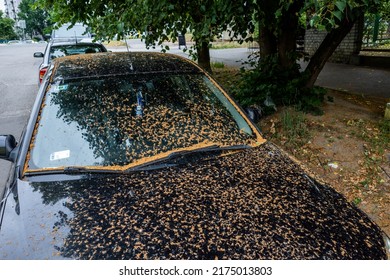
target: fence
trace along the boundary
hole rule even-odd
[[[363,32],[363,38],[362,47],[363,49],[367,48],[371,48],[390,49],[390,22],[386,20],[382,20],[379,15],[370,14],[365,16],[365,22]]]

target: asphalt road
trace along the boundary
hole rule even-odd
[[[44,51],[46,44],[24,44],[22,45],[0,45],[0,134],[12,134],[18,140],[27,121],[38,90],[37,80],[38,78],[38,69],[41,59],[33,57],[33,53],[37,51]],[[0,195],[6,182],[11,164],[4,160],[0,160]]]

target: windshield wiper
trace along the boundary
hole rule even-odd
[[[123,171],[121,170],[110,169],[94,168],[79,166],[69,166],[62,168],[44,169],[40,169],[28,171],[25,172],[25,175],[33,176],[34,175],[41,175],[60,174],[68,174],[72,175],[72,174],[93,173],[123,173]]]
[[[110,169],[107,165],[106,169],[103,165],[101,168],[78,166],[67,166],[62,168],[34,169],[26,171],[25,175],[31,176],[38,175],[64,174],[68,175],[83,174],[93,173],[108,174],[119,174],[150,170],[158,169],[177,165],[184,161],[188,163],[188,159],[195,160],[206,157],[204,156],[214,156],[216,152],[219,154],[225,151],[230,151],[248,149],[252,147],[248,145],[238,145],[226,146],[213,145],[194,149],[184,150],[171,152],[166,156],[123,170],[121,169]]]
[[[64,171],[65,174],[90,173],[123,173],[123,171],[121,170],[109,169],[84,167],[80,166],[67,166],[69,167],[65,167],[63,171]]]
[[[199,156],[204,157],[205,155],[208,156],[215,153],[221,153],[225,151],[230,151],[248,149],[252,147],[248,145],[238,145],[226,146],[222,147],[218,145],[213,145],[209,146],[196,149],[176,151],[172,152],[166,156],[162,157],[158,159],[154,160],[126,169],[125,172],[143,171],[150,170],[158,169],[173,166],[180,164],[180,159],[185,159],[189,157]]]

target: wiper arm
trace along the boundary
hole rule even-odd
[[[98,168],[94,168],[78,166],[68,166],[63,169],[63,172],[66,174],[88,173],[123,173],[123,171],[121,170],[112,169]]]
[[[99,168],[97,168],[78,166],[65,166],[67,167],[59,168],[53,168],[41,169],[29,170],[25,172],[25,175],[41,175],[60,174],[71,174],[92,173],[123,173],[123,171],[121,170]]]
[[[196,154],[228,151],[248,149],[252,147],[248,145],[235,145],[222,147],[218,145],[212,145],[210,146],[204,147],[196,149],[176,151],[172,152],[166,156],[162,157],[158,159],[154,160],[126,169],[125,172],[141,171],[148,170],[158,169],[166,167],[173,166],[177,165],[177,163],[170,163],[168,162],[173,161],[178,158],[187,156],[188,155],[194,155]]]

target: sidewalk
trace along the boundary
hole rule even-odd
[[[328,62],[320,74],[316,82],[316,85],[323,87],[356,94],[386,98],[390,98],[390,69],[385,69],[345,64],[332,63]],[[249,55],[254,52],[244,48],[236,48],[232,49],[210,49],[211,62],[222,62],[225,66],[239,67],[243,66],[242,62],[247,60]],[[157,46],[156,49],[146,49],[144,42],[138,39],[128,40],[129,51],[161,51],[161,47]],[[188,57],[188,53],[183,52],[183,46],[180,50],[177,43],[173,44],[169,44],[170,49],[168,52]],[[113,51],[127,51],[127,48],[125,46],[109,48]],[[303,71],[308,63],[301,63]]]
[[[321,72],[316,82],[316,85],[324,87],[356,94],[363,95],[386,98],[390,98],[390,70],[363,66],[358,66],[346,64],[331,63],[327,63]]]

